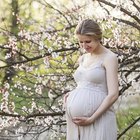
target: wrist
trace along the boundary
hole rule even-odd
[[[91,116],[90,118],[89,116],[89,119],[90,123],[94,123],[95,119]]]

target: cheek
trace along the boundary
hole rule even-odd
[[[87,46],[94,48],[95,48],[95,44],[93,43],[91,43]]]
[[[96,43],[92,43],[89,45],[93,48],[95,48],[99,45]]]
[[[80,48],[83,48],[83,45],[81,44],[79,44]]]

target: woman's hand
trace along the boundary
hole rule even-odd
[[[92,121],[90,117],[74,117],[73,120],[74,123],[80,126],[84,126],[89,125],[95,122],[93,120]]]

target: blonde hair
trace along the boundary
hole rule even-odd
[[[86,19],[84,20],[78,24],[75,30],[75,34],[78,35],[78,34],[81,35],[87,35],[92,36],[97,40],[101,41],[102,37],[102,32],[98,24],[94,20],[90,19]]]

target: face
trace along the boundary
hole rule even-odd
[[[96,52],[96,50],[98,47],[100,43],[99,41],[94,39],[93,36],[81,35],[77,35],[79,41],[80,47],[84,49],[85,51],[89,53],[93,53],[95,50]]]

